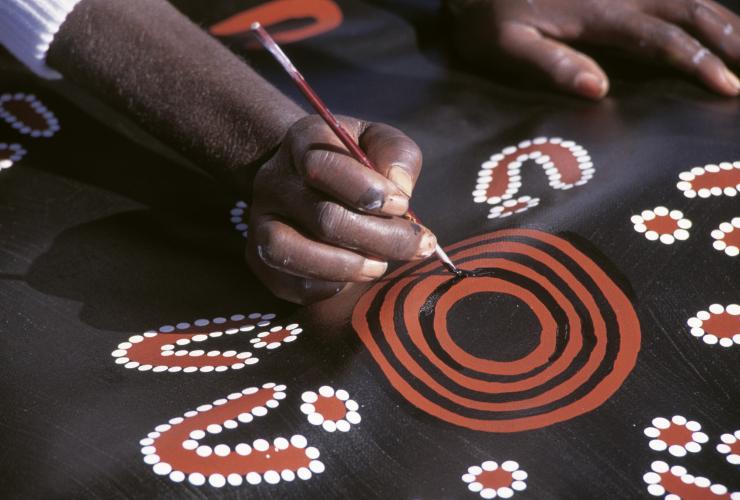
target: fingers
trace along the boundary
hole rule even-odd
[[[704,46],[678,26],[654,17],[641,14],[620,20],[613,28],[612,32],[602,32],[602,37],[631,51],[664,60],[678,69],[695,76],[713,90],[724,95],[733,96],[740,92],[740,88],[733,80],[733,76],[722,61],[708,50]]]
[[[556,86],[565,91],[574,93],[592,99],[599,99],[606,95],[608,88],[608,79],[605,73],[593,59],[571,48],[564,44],[545,37],[536,29],[530,26],[514,22],[510,22],[503,25],[500,34],[500,47],[506,55],[529,65],[548,78]]]
[[[330,282],[305,278],[284,273],[269,267],[257,255],[256,245],[247,243],[245,258],[252,271],[262,283],[266,285],[273,294],[279,298],[295,303],[305,305],[329,298],[345,289],[348,283],[336,282]]]
[[[339,282],[371,281],[379,278],[386,272],[387,262],[369,258],[354,252],[309,239],[290,226],[275,218],[265,216],[256,221],[254,240],[257,255],[261,262],[274,270],[296,276]]]
[[[371,123],[360,137],[360,145],[374,165],[379,173],[386,177],[396,184],[406,195],[410,197],[421,170],[422,160],[422,154],[415,142],[399,130],[388,125],[377,123]]]
[[[425,258],[432,254],[436,245],[436,237],[426,228],[400,217],[381,217],[356,212],[328,199],[315,191],[297,184],[284,183],[279,191],[259,198],[262,213],[278,215],[294,223],[317,240],[333,245],[350,249],[385,260],[409,260]]]
[[[408,211],[409,197],[393,182],[380,173],[367,168],[352,158],[331,129],[319,117],[313,116],[302,120],[292,128],[287,141],[290,145],[294,164],[299,173],[303,175],[306,184],[356,209],[370,213],[388,215],[403,215]],[[395,143],[389,142],[387,146],[380,147],[371,141],[374,150],[382,149],[387,159],[395,158]],[[362,122],[344,119],[344,123],[355,137],[361,134]],[[399,150],[399,156],[394,160],[406,164],[406,150]]]
[[[646,11],[652,15],[682,26],[697,36],[719,55],[724,57],[728,61],[736,64],[740,63],[740,17],[723,7],[709,0],[685,0],[670,3],[662,1],[650,0],[645,7]],[[733,72],[726,76],[734,85],[736,77]]]
[[[434,251],[436,244],[436,238],[428,229],[403,218],[383,218],[354,212],[336,203],[328,201],[319,201],[308,208],[292,215],[314,236],[321,241],[333,245],[356,250],[366,255],[371,255],[386,260],[413,260],[429,257]]]

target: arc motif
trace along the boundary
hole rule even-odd
[[[216,36],[223,37],[248,32],[252,23],[259,21],[267,28],[292,20],[309,19],[312,21],[307,25],[278,31],[273,35],[276,41],[283,43],[289,43],[309,38],[331,30],[339,26],[343,18],[341,10],[333,0],[273,0],[264,4],[245,10],[211,26],[210,33]]]
[[[140,335],[135,335],[119,345],[112,353],[117,363],[129,369],[158,372],[219,372],[231,369],[240,369],[259,361],[248,351],[238,352],[234,350],[227,351],[195,349],[187,348],[219,337],[247,333],[269,326],[276,315],[253,313],[248,315],[241,314],[233,315],[229,318],[199,319],[192,323],[184,322],[160,327],[157,331],[148,331]],[[280,336],[283,332],[283,327],[273,327],[270,331],[271,335]],[[290,332],[296,330],[298,325],[292,325],[286,336],[296,338]]]
[[[306,480],[324,471],[324,464],[318,460],[320,453],[318,449],[310,447],[303,436],[295,435],[288,439],[281,437],[274,439],[272,444],[262,438],[254,440],[251,446],[245,443],[239,443],[232,449],[228,444],[218,444],[212,447],[199,442],[208,435],[219,434],[224,428],[231,429],[238,427],[242,423],[252,423],[256,417],[263,417],[285,397],[286,386],[267,383],[259,387],[250,387],[199,407],[158,426],[141,441],[144,462],[152,466],[153,471],[159,475],[167,475],[174,483],[186,480],[197,487],[207,482],[213,487],[238,486],[245,482],[255,485],[264,481],[270,484],[297,479]]]
[[[533,161],[542,167],[549,180],[550,186],[554,189],[567,190],[586,183],[594,176],[595,168],[587,150],[574,142],[556,138],[539,137],[532,140],[521,141],[517,146],[509,146],[483,163],[477,180],[476,187],[472,194],[475,202],[493,205],[488,215],[488,219],[504,217],[523,212],[539,204],[540,199],[529,196],[515,197],[522,188],[521,169],[526,162]]]

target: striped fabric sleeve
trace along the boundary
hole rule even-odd
[[[0,0],[0,43],[10,52],[36,74],[48,79],[61,78],[60,74],[46,65],[46,54],[53,39],[68,15],[80,0]]]

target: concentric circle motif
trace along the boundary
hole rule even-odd
[[[238,443],[233,447],[223,443],[212,446],[200,442],[208,436],[210,441],[225,429],[234,429],[243,424],[249,424],[259,417],[263,417],[285,397],[286,386],[268,382],[260,387],[250,387],[199,407],[156,427],[140,443],[144,462],[151,466],[156,474],[169,477],[174,482],[186,481],[195,486],[209,485],[218,488],[228,485],[239,486],[245,483],[255,485],[263,482],[271,484],[298,479],[305,480],[326,470],[324,464],[318,460],[320,453],[318,449],[308,446],[305,436],[295,435],[290,438],[278,437],[271,443],[264,439],[255,439],[252,444]]]
[[[740,345],[740,305],[736,304],[730,304],[726,306],[719,304],[711,304],[707,310],[698,311],[695,316],[688,319],[687,324],[691,328],[690,333],[694,336],[703,340],[706,344],[713,345],[718,344],[723,347],[731,347],[734,345]]]
[[[238,352],[234,350],[225,351],[197,349],[202,343],[219,337],[247,333],[270,325],[276,315],[270,314],[253,313],[248,315],[236,314],[227,318],[199,319],[192,322],[182,322],[175,325],[165,325],[156,330],[148,331],[140,335],[135,335],[119,345],[112,353],[116,363],[130,369],[141,371],[164,372],[222,372],[230,369],[237,370],[260,361],[248,351]]]
[[[286,326],[275,326],[266,331],[258,333],[257,336],[250,340],[254,347],[259,349],[264,348],[270,350],[275,349],[286,343],[294,342],[303,331],[298,324],[293,323]]]
[[[308,422],[314,425],[320,426],[327,432],[341,431],[346,432],[350,430],[351,426],[359,424],[361,420],[358,403],[351,399],[346,391],[342,389],[336,390],[329,386],[321,386],[317,392],[307,391],[302,394],[303,403],[299,409],[307,416]]]
[[[238,201],[230,211],[230,220],[236,230],[241,233],[244,238],[247,238],[248,234],[248,206],[246,202],[242,201]]]
[[[60,130],[59,122],[54,114],[33,94],[17,93],[7,93],[0,95],[0,117],[12,127],[22,134],[34,137],[51,137]]]
[[[688,171],[679,173],[679,181],[676,187],[688,198],[708,198],[712,196],[736,196],[740,188],[740,161],[731,162],[724,162],[717,165],[713,164],[706,165],[703,167],[695,167]]]
[[[588,152],[581,146],[572,141],[566,141],[560,138],[539,137],[532,140],[525,140],[514,146],[508,146],[482,164],[472,196],[475,202],[493,205],[487,218],[498,218],[520,213],[539,204],[540,199],[529,196],[515,197],[522,187],[521,169],[525,162],[531,161],[542,166],[552,189],[566,190],[585,184],[593,177],[595,170]]]
[[[666,207],[660,206],[650,210],[645,210],[639,215],[635,215],[631,217],[631,222],[633,223],[635,231],[644,234],[645,238],[651,241],[659,240],[662,243],[669,245],[673,243],[677,240],[682,241],[688,239],[689,235],[688,231],[692,226],[691,221],[683,217],[683,213],[678,210],[668,210]]]
[[[651,465],[651,471],[644,474],[643,479],[647,486],[647,490],[651,495],[664,498],[668,500],[688,500],[715,499],[740,500],[740,496],[737,492],[729,493],[727,487],[721,484],[714,484],[707,478],[690,474],[685,467],[677,465],[669,466],[665,461],[654,461]]]
[[[726,456],[727,462],[734,465],[740,465],[740,430],[737,430],[731,434],[730,433],[722,434],[720,438],[721,443],[716,446],[716,450],[720,453]]]
[[[372,286],[361,298],[353,311],[352,325],[389,382],[409,403],[444,421],[467,428],[491,432],[516,432],[543,427],[579,416],[600,406],[618,389],[634,367],[640,347],[640,325],[633,307],[626,295],[597,264],[568,241],[548,233],[525,229],[496,231],[460,242],[446,249],[453,260],[464,270],[478,270],[476,276],[459,278],[452,275],[438,262],[411,263],[400,268],[385,280]],[[495,359],[502,348],[500,331],[494,328],[471,348],[465,337],[468,328],[482,328],[481,321],[469,324],[457,307],[474,300],[492,304],[501,299],[520,301],[535,319],[518,334],[524,344],[536,346],[518,359]]]
[[[483,499],[502,498],[510,498],[517,492],[522,491],[526,489],[526,480],[528,476],[527,472],[519,468],[519,464],[514,461],[508,460],[499,465],[497,462],[489,460],[479,465],[475,465],[468,468],[467,473],[462,476],[463,482],[467,483],[468,489],[473,492],[477,492]]]
[[[15,163],[21,160],[27,152],[21,145],[14,143],[6,144],[8,143],[0,143],[0,171],[11,167]]]
[[[677,457],[681,457],[686,456],[687,452],[698,453],[703,448],[700,446],[708,441],[708,437],[705,433],[701,432],[701,425],[695,421],[688,421],[684,416],[676,415],[669,420],[662,417],[657,417],[652,420],[652,426],[645,428],[644,434],[652,440],[649,443],[650,448],[656,451],[662,451],[667,449],[670,454]]]
[[[711,235],[714,240],[713,246],[717,251],[722,251],[727,255],[734,258],[740,254],[740,217],[735,217],[729,222],[724,222],[720,224],[718,228],[712,231]]]

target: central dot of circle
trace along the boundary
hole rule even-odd
[[[525,302],[511,295],[502,293],[475,293],[464,298],[453,305],[448,314],[447,319],[448,330],[452,339],[462,349],[473,356],[498,361],[512,361],[522,358],[535,349],[539,341],[541,327],[534,313]]]

